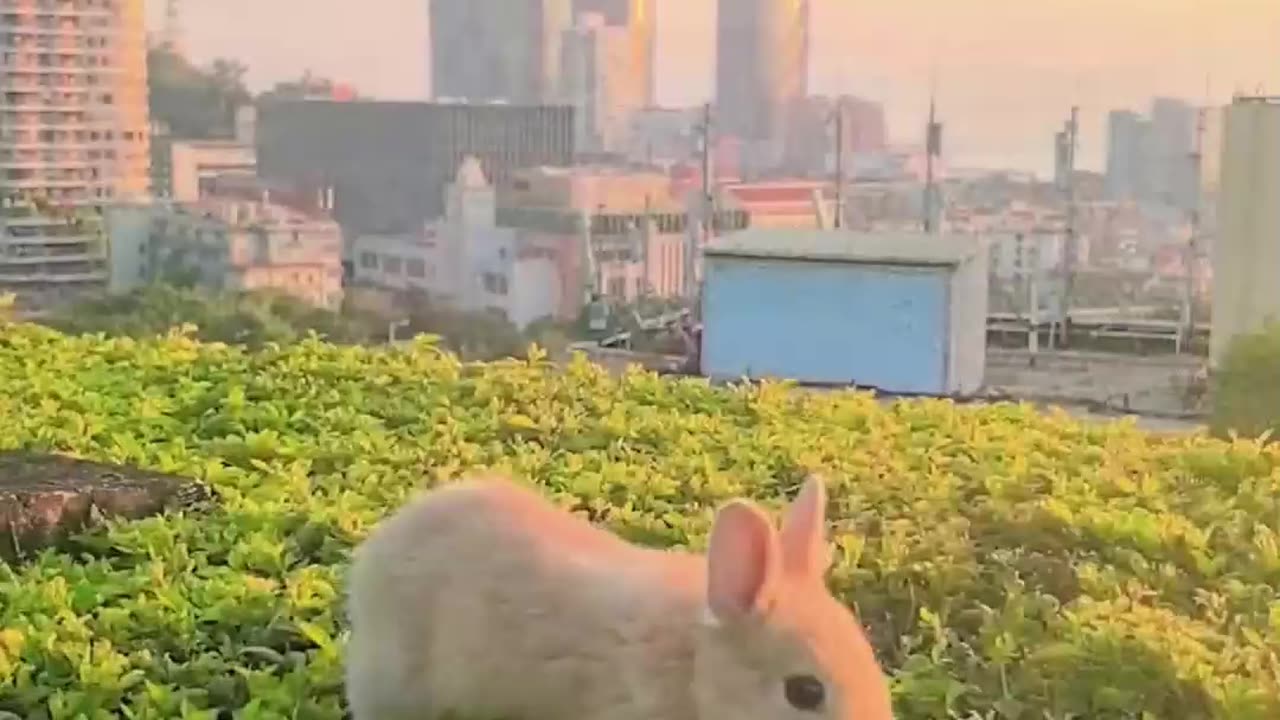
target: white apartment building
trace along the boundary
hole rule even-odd
[[[446,216],[425,226],[418,232],[409,234],[361,236],[354,241],[352,271],[355,285],[393,292],[419,292],[464,311],[492,310],[504,315],[519,328],[556,312],[558,272],[550,253],[532,254],[517,242],[517,231],[495,226],[495,190],[486,180],[477,160],[470,158],[461,165],[458,175],[446,192]]]

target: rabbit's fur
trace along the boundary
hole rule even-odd
[[[451,484],[425,494],[378,527],[355,553],[350,579],[347,693],[354,720],[434,720],[448,714],[480,720],[889,720],[892,716],[887,681],[856,618],[826,590],[825,493],[823,482],[811,477],[790,507],[780,532],[757,505],[738,499],[718,509],[706,556],[637,547],[552,506],[533,491],[493,477]],[[817,679],[826,696],[817,708],[797,709],[788,699],[787,678],[804,674]]]

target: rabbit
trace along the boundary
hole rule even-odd
[[[822,479],[810,476],[788,509],[779,532],[758,505],[738,498],[717,509],[705,556],[635,546],[551,505],[535,492],[500,477],[482,477],[448,484],[425,494],[376,527],[353,554],[348,589],[347,699],[353,720],[436,720],[444,716],[499,720],[892,720],[888,680],[855,616],[828,592],[824,579],[830,560],[825,535],[826,490]]]

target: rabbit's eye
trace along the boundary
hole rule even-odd
[[[812,675],[795,675],[786,678],[784,682],[785,695],[788,702],[797,709],[805,711],[815,711],[821,707],[825,698],[825,688],[822,682]]]

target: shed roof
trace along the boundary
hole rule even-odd
[[[707,256],[719,256],[906,265],[956,266],[980,254],[986,247],[985,238],[969,235],[931,235],[909,232],[859,232],[835,230],[797,229],[768,229],[750,229],[716,238],[704,249]]]

